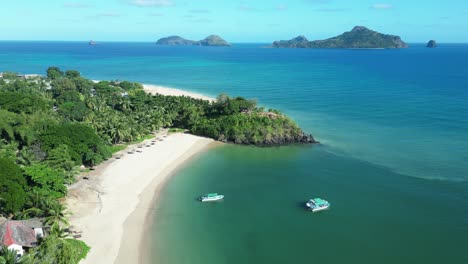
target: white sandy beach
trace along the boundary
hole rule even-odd
[[[142,84],[145,92],[155,95],[158,94],[169,96],[186,96],[198,99],[208,100],[210,101],[214,101],[217,99],[216,98],[197,93],[192,92],[174,88],[156,85],[148,84]],[[98,80],[91,80],[95,83],[97,83],[100,81]]]
[[[166,87],[154,85],[144,84],[143,86],[145,91],[148,93],[153,94],[158,94],[172,96],[186,96],[195,98],[200,99],[213,101],[216,99],[215,98],[196,93],[191,92],[177,89],[173,88]]]
[[[91,247],[91,251],[82,263],[86,264],[125,263],[136,263],[141,260],[143,234],[148,227],[147,217],[152,211],[155,198],[165,180],[173,173],[176,168],[195,155],[208,148],[214,140],[179,133],[167,136],[163,141],[157,141],[155,145],[141,148],[142,153],[128,154],[128,150],[136,148],[131,146],[124,151],[121,159],[112,159],[100,165],[89,176],[89,180],[81,180],[70,188],[66,203],[73,214],[70,219],[73,230],[82,231],[82,239]]]

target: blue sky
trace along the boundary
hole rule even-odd
[[[468,0],[387,0],[257,0],[253,1],[231,0],[85,0],[68,1],[64,0],[0,0],[0,8],[1,40],[81,40],[112,41],[154,41],[161,37],[172,35],[179,35],[187,38],[199,40],[211,34],[218,34],[230,42],[270,42],[280,39],[289,39],[298,35],[304,35],[310,39],[321,39],[334,36],[351,29],[356,25],[362,25],[381,32],[399,35],[407,42],[425,42],[432,38],[442,42],[468,42]]]

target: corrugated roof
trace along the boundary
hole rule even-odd
[[[44,227],[44,226],[41,220],[34,218],[33,219],[23,220],[22,221],[25,226],[32,228],[40,228]]]
[[[35,232],[33,228],[29,227],[24,223],[28,221],[8,221],[0,225],[0,242],[7,246],[14,244],[20,245],[26,247],[35,247],[37,242]]]

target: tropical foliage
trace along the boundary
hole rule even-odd
[[[77,240],[66,238],[57,237],[56,235],[52,234],[43,240],[40,246],[31,250],[27,256],[21,258],[20,263],[25,264],[77,264],[81,259],[85,258],[90,249],[84,242]]]
[[[57,201],[67,193],[66,185],[72,183],[78,167],[83,166],[91,167],[107,159],[115,152],[124,148],[127,143],[141,140],[161,128],[172,128],[173,132],[188,131],[194,134],[209,137],[220,141],[244,144],[270,145],[299,142],[304,141],[304,135],[301,129],[288,118],[276,111],[266,111],[257,107],[255,102],[240,97],[232,98],[222,94],[214,102],[186,97],[151,95],[144,92],[141,84],[124,81],[107,81],[95,82],[81,77],[80,73],[73,70],[63,71],[56,67],[50,67],[47,71],[47,77],[28,79],[18,77],[13,73],[4,73],[0,83],[0,215],[17,219],[40,218],[51,227],[51,236],[45,239],[38,248],[29,253],[22,263],[76,263],[85,256],[90,248],[80,242],[67,238],[68,215],[66,208]]]
[[[27,195],[26,191],[27,187],[26,179],[23,177],[21,168],[17,165],[11,160],[6,158],[0,158],[0,210],[6,214],[10,214],[21,210],[24,206],[27,200]]]

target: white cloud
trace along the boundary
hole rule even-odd
[[[129,2],[133,5],[143,7],[157,7],[170,6],[174,5],[172,1],[170,0],[132,0]]]
[[[372,9],[381,10],[385,10],[393,8],[394,7],[390,4],[380,3],[379,4],[375,4],[371,6]]]

